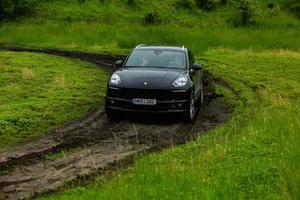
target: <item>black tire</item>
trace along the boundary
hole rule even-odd
[[[200,106],[202,106],[204,102],[204,92],[203,79],[201,79],[201,89],[200,100],[199,98],[200,102]]]
[[[108,108],[106,106],[105,108],[105,112],[108,118],[113,119],[119,119],[120,118],[120,114],[116,111]]]
[[[195,120],[197,111],[196,106],[195,98],[194,93],[194,91],[192,90],[189,101],[189,105],[188,112],[187,110],[185,114],[184,112],[184,121],[187,122],[193,122]]]
[[[198,99],[199,105],[201,108],[204,102],[204,95],[203,88],[200,94],[199,101]]]
[[[204,99],[204,92],[203,85],[203,81],[202,79],[200,84],[202,85],[200,85],[201,89],[201,92],[197,100],[197,106],[201,106],[200,107],[203,105]]]

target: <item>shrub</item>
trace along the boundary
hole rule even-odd
[[[83,4],[87,1],[85,0],[78,0],[79,5],[80,4]]]
[[[258,11],[259,10],[258,5],[256,1],[246,0],[237,0],[236,2],[236,6],[238,10],[238,15],[234,21],[235,21],[235,25],[242,26],[247,26],[252,24],[256,24],[258,21],[259,14]]]
[[[269,10],[270,15],[273,16],[277,15],[280,11],[280,7],[278,3],[274,2],[269,2],[267,5],[267,6]]]
[[[229,0],[220,0],[220,4],[223,5],[227,5],[228,1]]]
[[[33,11],[33,7],[35,6],[36,2],[36,0],[1,0],[0,3],[0,20],[9,19],[14,19],[21,16],[29,14]]]
[[[155,12],[149,12],[151,13],[147,13],[144,17],[144,22],[147,26],[148,25],[156,23],[159,23],[160,21],[158,14]]]
[[[134,3],[134,0],[127,0],[127,5],[130,6],[134,5],[135,1]]]
[[[299,18],[300,18],[300,0],[290,0],[288,1],[287,2],[287,6],[289,10]]]
[[[196,0],[196,3],[198,7],[204,10],[209,11],[214,10],[216,8],[217,4],[216,0]]]
[[[177,9],[182,9],[180,8],[185,9],[194,9],[192,8],[196,5],[195,4],[193,0],[177,0],[175,3],[175,5]]]
[[[269,9],[273,9],[274,8],[276,4],[273,2],[269,2],[267,5],[267,6]]]

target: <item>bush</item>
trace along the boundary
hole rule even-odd
[[[1,0],[0,3],[0,20],[9,19],[14,19],[21,16],[29,14],[33,11],[33,8],[36,3],[35,0]]]
[[[193,9],[195,5],[194,1],[192,0],[177,0],[175,3],[175,7],[178,9]]]
[[[267,6],[269,10],[270,15],[273,16],[279,15],[278,14],[280,11],[280,7],[278,3],[274,2],[269,2],[267,5]]]
[[[220,4],[223,5],[227,5],[228,1],[229,0],[220,0]]]
[[[209,11],[213,10],[217,7],[217,3],[216,0],[196,0],[196,3],[198,7],[204,10]]]
[[[85,0],[78,0],[79,5],[80,4],[83,4],[87,1]]]
[[[299,18],[300,18],[300,0],[290,0],[287,2],[287,6],[289,10]]]
[[[238,10],[238,15],[235,20],[235,25],[242,26],[247,26],[252,24],[256,24],[258,21],[259,12],[258,14],[259,7],[258,9],[258,4],[256,1],[246,0],[237,0],[236,2],[236,6]]]
[[[273,9],[276,5],[275,2],[269,2],[267,5],[267,6],[269,9]]]
[[[155,12],[149,12],[151,13],[147,13],[144,17],[144,22],[147,26],[148,25],[156,23],[159,23],[160,21],[158,14]]]
[[[127,5],[129,6],[133,6],[135,2],[133,1],[135,0],[127,0]]]

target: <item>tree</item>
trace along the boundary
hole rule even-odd
[[[28,14],[32,11],[34,6],[36,2],[36,0],[0,0],[0,20],[9,19],[14,19],[20,16],[22,16]]]

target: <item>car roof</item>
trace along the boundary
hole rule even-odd
[[[142,45],[138,45],[135,49],[143,49],[158,50],[171,50],[175,51],[173,50],[178,51],[187,51],[187,48],[183,47],[185,46],[180,47],[172,46],[166,46],[154,45],[150,45],[140,44]]]

